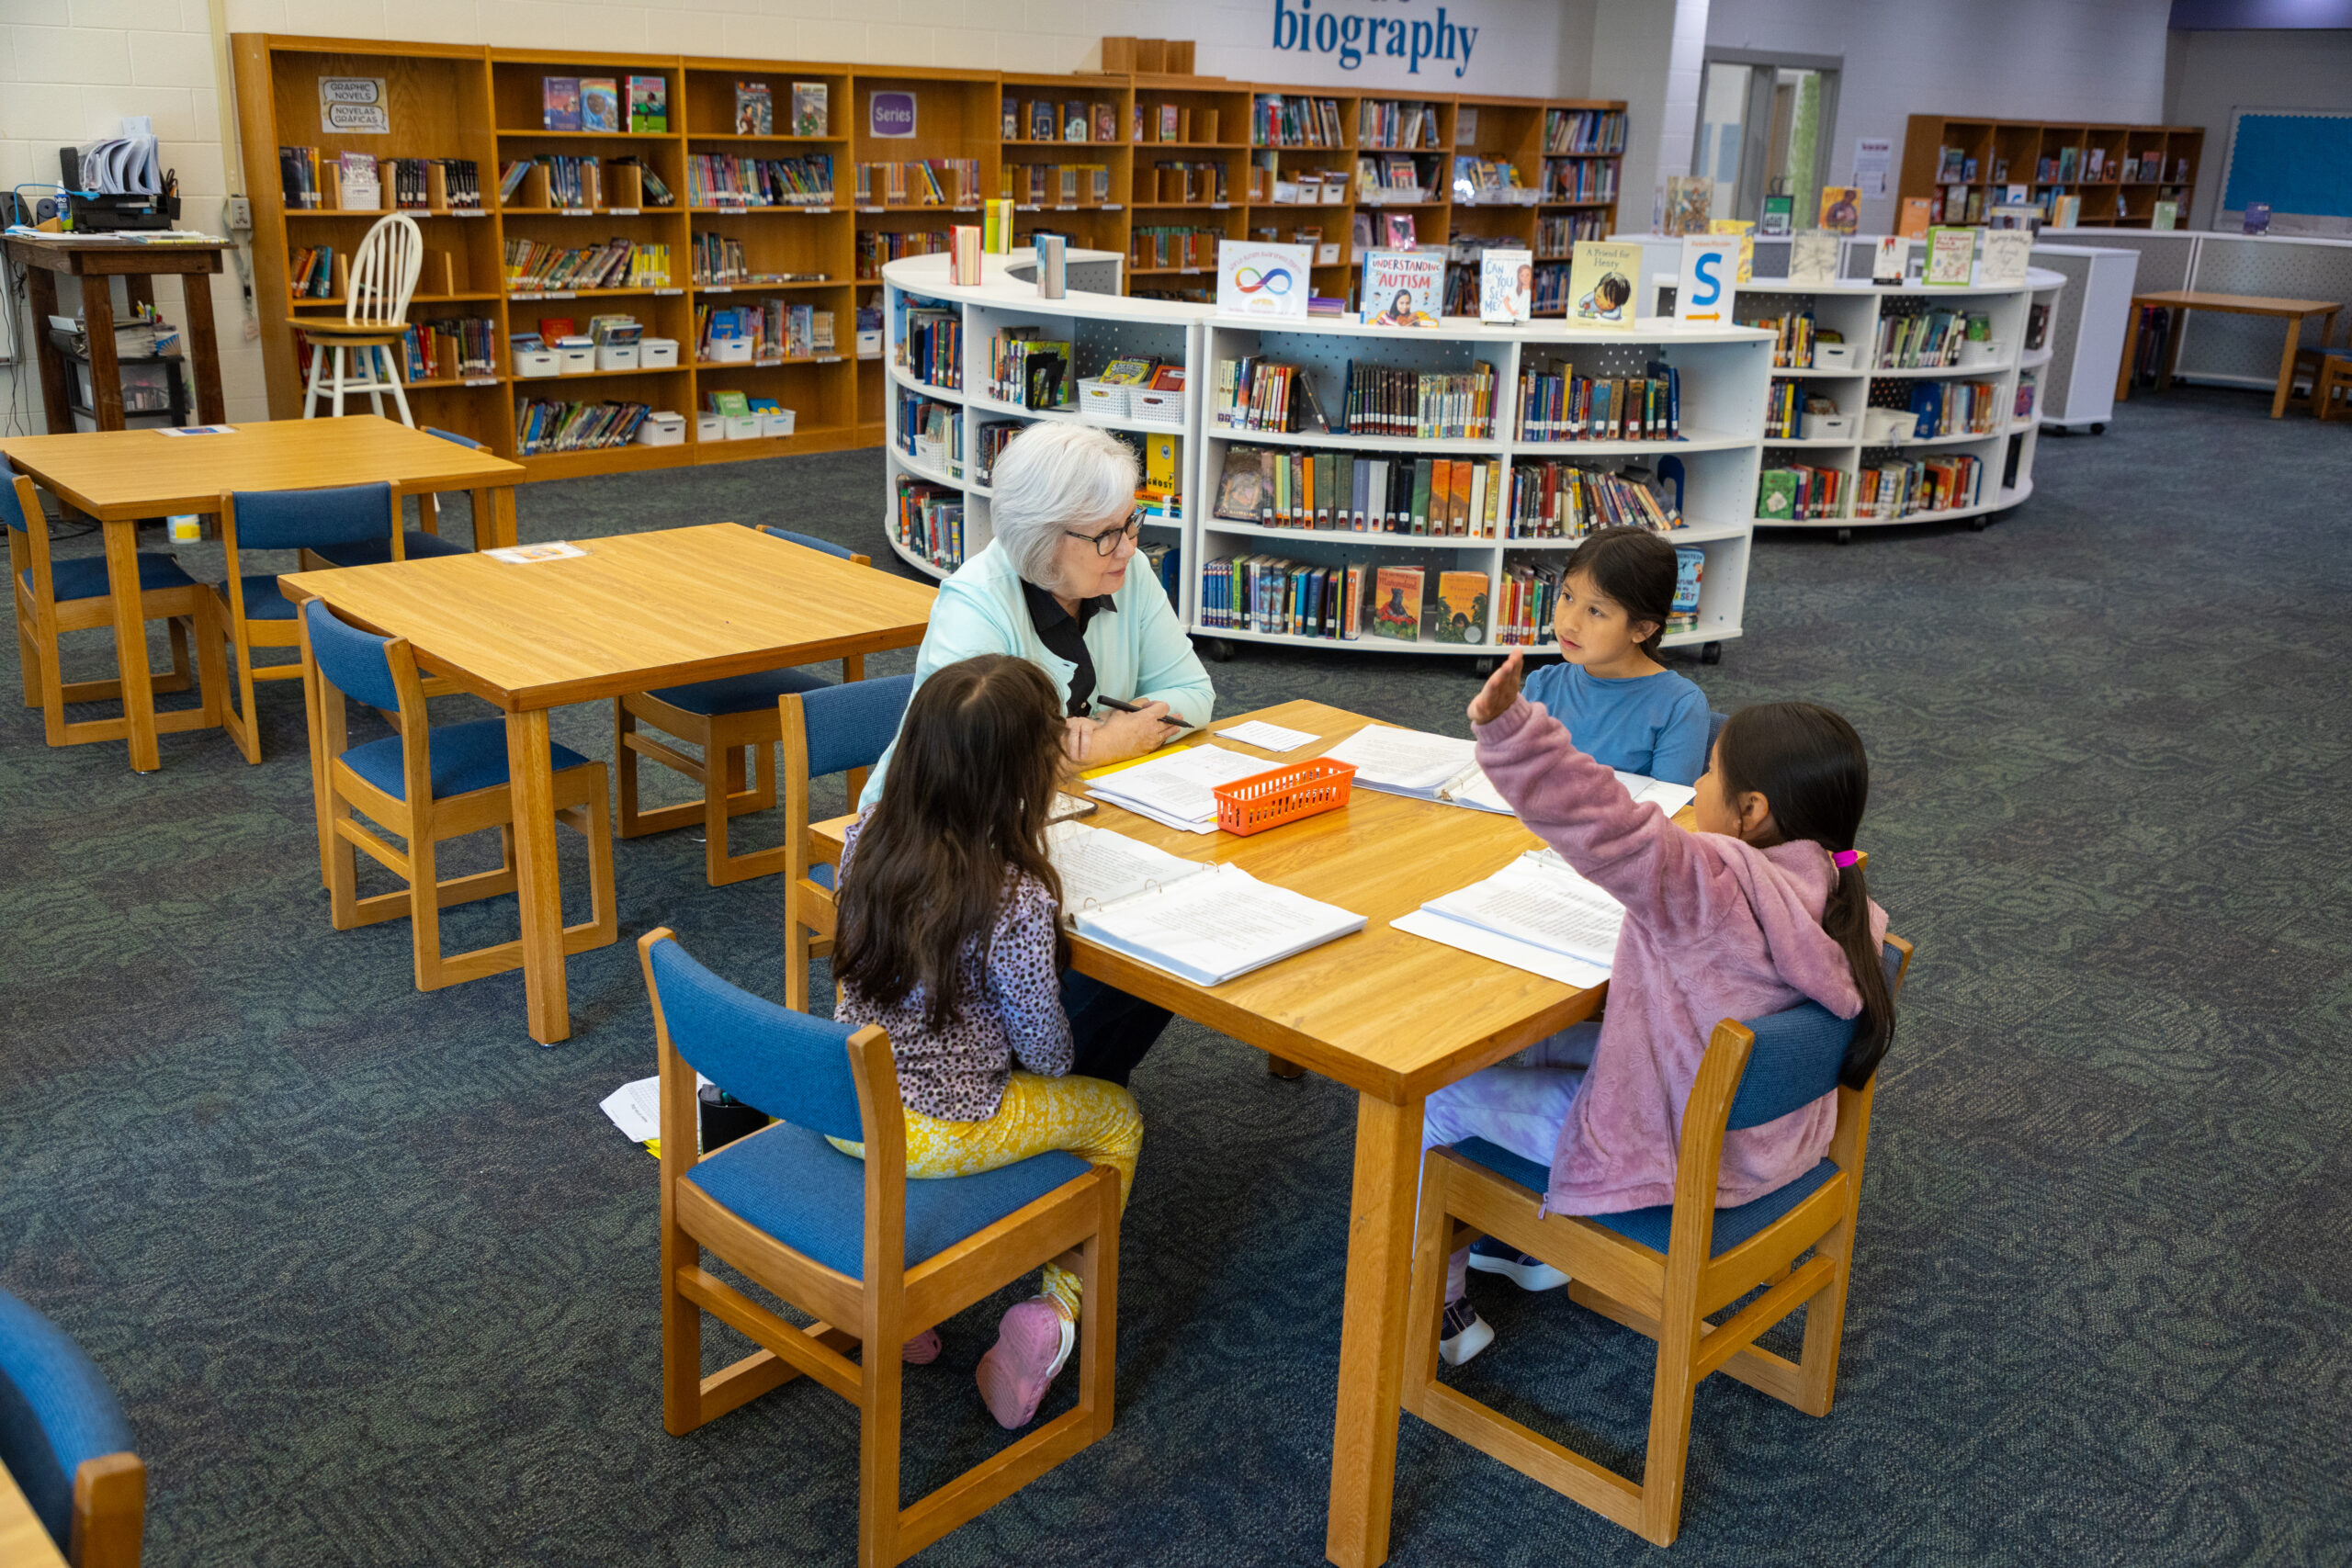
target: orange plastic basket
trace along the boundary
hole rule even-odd
[[[1215,787],[1219,829],[1242,837],[1343,807],[1349,799],[1356,770],[1353,765],[1319,757]]]

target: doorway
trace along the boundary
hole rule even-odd
[[[1789,197],[1793,228],[1815,228],[1820,190],[1829,175],[1841,59],[1767,54],[1743,51],[1710,50],[1706,58],[1691,174],[1713,180],[1713,218],[1759,221],[1767,195]]]

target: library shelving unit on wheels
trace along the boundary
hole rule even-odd
[[[2041,415],[2041,381],[2053,355],[2050,331],[2063,276],[2030,267],[2022,284],[1997,287],[1887,286],[1859,279],[1798,285],[1765,278],[1740,288],[1735,316],[1775,333],[1755,521],[1762,526],[1834,529],[1841,544],[1858,528],[1960,521],[1980,530],[2030,496]]]
[[[1218,316],[1210,306],[1079,292],[1041,300],[1018,257],[986,257],[981,285],[951,285],[946,257],[910,258],[887,266],[886,357],[892,378],[885,527],[902,559],[943,576],[989,540],[988,457],[1019,424],[1040,418],[1085,419],[1148,442],[1173,435],[1177,494],[1147,526],[1146,544],[1173,550],[1173,567],[1156,559],[1182,617],[1214,659],[1247,643],[1468,656],[1485,669],[1509,646],[1546,649],[1561,564],[1592,525],[1665,518],[1696,603],[1680,609],[1665,639],[1713,661],[1740,631],[1775,337],[1767,330],[1641,320],[1632,331],[1573,330],[1555,321],[1506,329],[1450,318],[1435,328],[1382,327],[1341,320],[1258,321]],[[1184,367],[1182,403],[1145,418],[1080,398],[1074,409],[1030,409],[1002,378],[1011,344],[1066,343],[1071,379],[1089,383],[1120,358]]]

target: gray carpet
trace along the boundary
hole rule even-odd
[[[2256,394],[2192,390],[2129,403],[2104,437],[2042,442],[2037,496],[2001,525],[1759,540],[1742,639],[1698,678],[1716,707],[1798,696],[1838,705],[1872,749],[1871,882],[1919,956],[1881,1085],[1837,1410],[1819,1421],[1717,1379],[1697,1399],[1680,1563],[2341,1563],[2352,1560],[2352,746],[2344,428],[2267,419]],[[153,1475],[148,1562],[221,1565],[853,1562],[856,1433],[845,1404],[798,1383],[680,1440],[660,1427],[652,1162],[605,1122],[596,1100],[650,1064],[650,1019],[628,939],[665,923],[722,974],[780,996],[780,897],[771,883],[707,889],[691,833],[617,843],[623,943],[571,961],[574,1038],[551,1051],[529,1043],[515,976],[424,997],[411,987],[405,924],[334,933],[318,881],[298,691],[265,690],[266,761],[249,769],[217,732],[164,737],[163,773],[134,778],[118,745],[47,750],[30,709],[0,716],[4,1055],[0,1060],[0,1279],[77,1335],[119,1387]],[[1179,1024],[1136,1076],[1150,1130],[1125,1238],[1117,1426],[1112,1437],[922,1555],[925,1563],[1305,1563],[1320,1561],[1351,1137],[1351,1098],[1325,1081],[1269,1082],[1251,1050]],[[728,519],[784,522],[882,555],[880,457],[867,453],[543,485],[522,495],[526,539]],[[1473,1290],[1501,1339],[1461,1381],[1600,1460],[1637,1467],[1649,1385],[1645,1341],[1574,1308],[1483,1279]],[[1392,1562],[1636,1562],[1654,1549],[1407,1416]],[[1472,678],[1459,662],[1253,649],[1215,671],[1225,712],[1302,695],[1459,734]],[[909,1497],[1001,1445],[968,1381],[1006,1296],[949,1324],[945,1359],[910,1378]],[[559,739],[609,758],[605,709],[560,711]],[[510,898],[455,917],[458,944],[511,934]],[[576,840],[564,836],[569,895],[582,893]],[[106,639],[85,636],[75,657],[96,673]]]

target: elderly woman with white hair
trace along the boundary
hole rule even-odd
[[[935,604],[914,671],[918,684],[944,667],[984,653],[1020,656],[1046,671],[1063,703],[1068,752],[1080,768],[1097,767],[1146,754],[1213,716],[1214,687],[1154,572],[1136,569],[1140,526],[1134,498],[1139,471],[1134,451],[1099,428],[1064,420],[1035,423],[999,453],[990,474],[992,541],[945,581]],[[1122,1084],[1170,1019],[1167,1011],[1071,973],[1061,986],[1078,1054],[1073,1072]],[[891,758],[887,750],[872,773],[859,806],[878,803]],[[1102,705],[1105,698],[1131,705],[1132,712]]]

